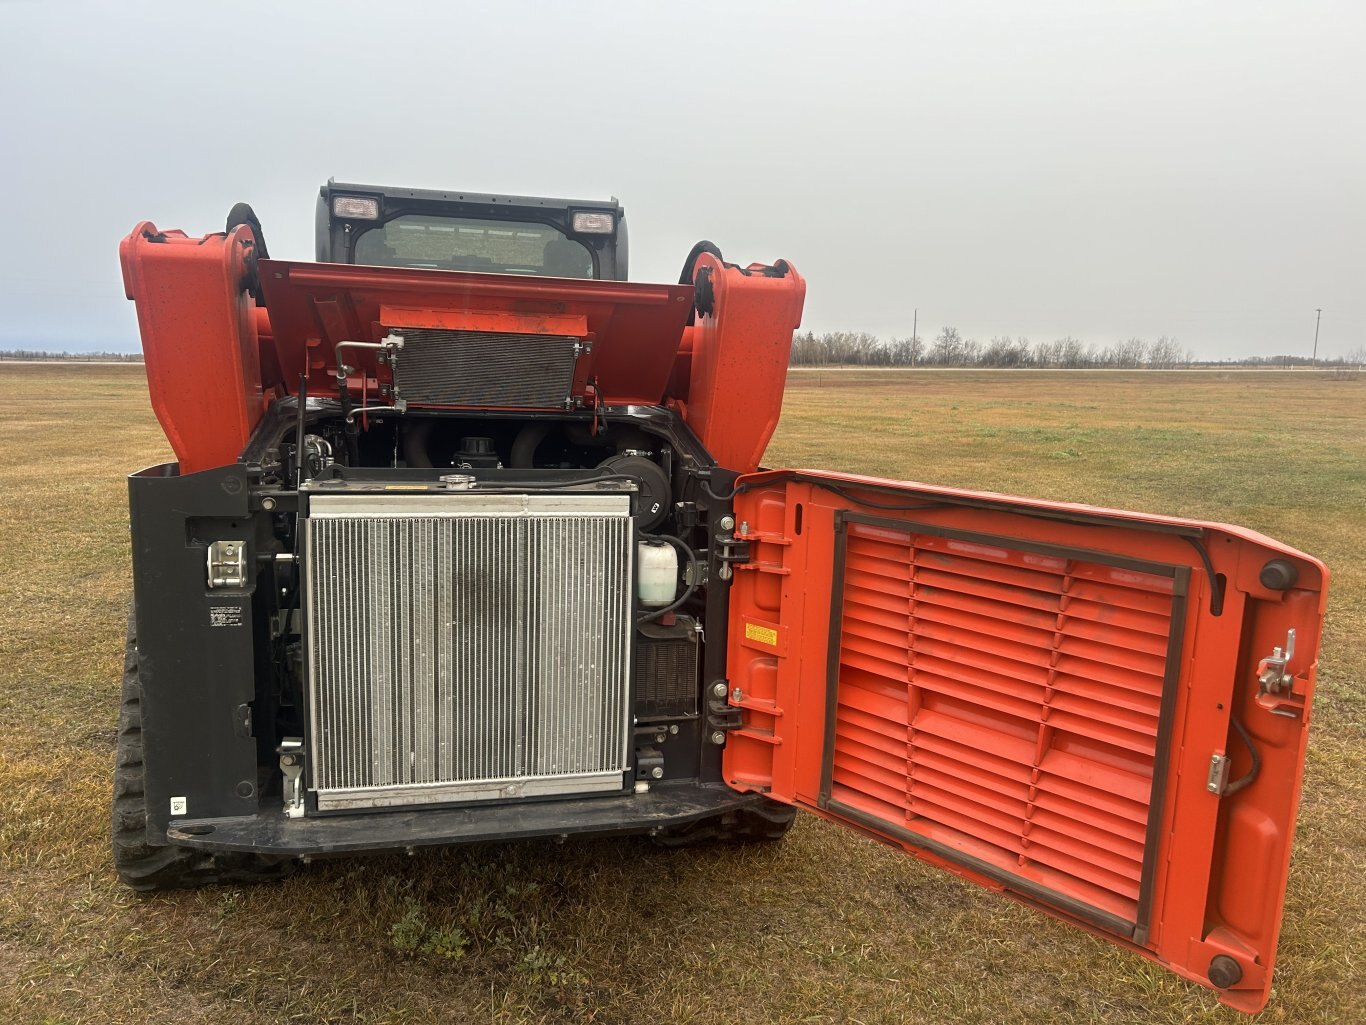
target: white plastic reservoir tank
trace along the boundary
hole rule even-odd
[[[641,605],[647,607],[661,607],[669,604],[676,598],[678,577],[678,554],[674,546],[666,542],[654,541],[641,541],[638,545],[638,597]]]

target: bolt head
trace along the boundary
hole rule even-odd
[[[650,774],[652,778],[659,779],[663,777],[664,771],[662,767],[658,766],[652,768]]]
[[[720,527],[724,530],[733,530],[736,522],[733,516],[729,515],[725,515],[720,520]]]
[[[725,744],[725,733],[722,731],[714,731],[711,735],[710,739],[714,745],[721,746]]]
[[[274,498],[267,497],[262,500],[261,505],[264,510],[268,511],[273,510],[276,506],[276,502]]]
[[[723,698],[727,696],[727,687],[725,681],[718,681],[712,685],[712,695],[719,698]]]

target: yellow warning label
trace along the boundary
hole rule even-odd
[[[774,647],[778,647],[778,632],[774,629],[757,625],[752,623],[747,623],[745,629],[745,639]]]
[[[390,491],[428,491],[430,486],[423,484],[403,485],[399,484],[385,484],[383,490]]]

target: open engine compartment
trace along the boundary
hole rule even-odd
[[[637,792],[677,783],[720,784],[719,743],[734,714],[709,715],[704,685],[724,670],[723,618],[708,619],[707,587],[726,574],[725,549],[712,542],[729,505],[714,494],[728,482],[673,411],[659,407],[577,412],[344,416],[337,400],[286,398],[271,405],[237,465],[186,477],[162,466],[132,479],[139,588],[138,617],[162,626],[145,631],[144,648],[163,669],[145,683],[174,703],[181,674],[229,635],[240,643],[220,676],[210,672],[195,717],[164,711],[176,735],[156,774],[168,791],[148,804],[157,819],[178,797],[193,820],[285,809],[294,817],[359,810]],[[149,578],[168,584],[168,574],[199,576],[204,605],[159,601]],[[230,759],[201,703],[206,698],[230,707],[243,733]],[[215,515],[183,515],[198,504],[190,493],[231,501]],[[244,659],[250,650],[250,687],[233,671]],[[216,742],[221,754],[209,768],[199,753]],[[166,631],[166,618],[181,619],[181,630]]]

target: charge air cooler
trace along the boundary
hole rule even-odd
[[[304,534],[309,714],[309,780],[320,811],[621,791],[628,766],[629,683],[633,540],[628,495],[454,493],[317,495],[311,499]]]
[[[427,405],[562,409],[570,402],[577,361],[585,349],[577,338],[555,335],[403,328],[395,330],[406,340],[400,357],[393,365],[396,392],[408,402]]]

